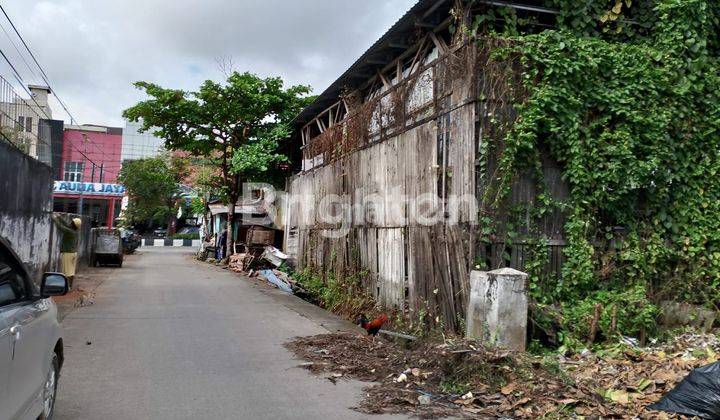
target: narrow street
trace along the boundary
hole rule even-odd
[[[0,420],[512,418],[679,418],[720,418],[720,0],[450,0],[196,1],[0,0],[0,311]]]
[[[340,380],[336,384],[305,372],[282,345],[292,337],[317,334],[348,327],[343,321],[298,299],[221,269],[197,262],[188,249],[168,248],[142,248],[138,254],[128,259],[122,269],[112,273],[98,289],[94,304],[76,309],[64,319],[66,365],[63,369],[56,409],[56,419],[203,419],[360,418],[368,417],[350,409],[362,396],[363,383]]]

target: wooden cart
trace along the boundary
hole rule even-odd
[[[97,266],[114,265],[122,268],[123,260],[123,251],[121,235],[119,229],[109,228],[93,228],[91,231],[92,245],[90,262],[92,266]]]

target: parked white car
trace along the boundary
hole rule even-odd
[[[57,307],[49,297],[67,294],[68,284],[64,275],[57,273],[46,273],[43,277],[39,292],[30,278],[24,266],[7,242],[0,238],[0,420],[22,420],[51,419],[53,415],[58,380],[63,361],[63,347],[60,327],[57,317]]]

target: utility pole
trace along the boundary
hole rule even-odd
[[[80,197],[78,201],[78,214],[81,215],[83,214],[83,196],[84,190],[82,189],[79,191]],[[80,184],[82,184],[81,182]]]
[[[75,180],[77,183],[79,191],[78,191],[80,196],[78,200],[78,214],[82,216],[83,208],[83,190],[81,187],[83,184],[84,172],[85,166],[83,163],[81,170],[80,168],[80,173],[79,180],[76,176]],[[94,175],[94,165],[93,163],[91,179]],[[78,168],[75,169],[78,170]]]

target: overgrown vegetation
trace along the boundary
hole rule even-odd
[[[658,301],[671,298],[716,308],[720,302],[720,160],[720,63],[717,56],[720,8],[716,2],[701,0],[660,0],[637,5],[630,1],[604,2],[592,0],[584,10],[573,2],[556,0],[562,11],[561,29],[526,35],[502,36],[489,61],[517,63],[522,70],[521,80],[508,79],[505,93],[518,115],[501,140],[497,183],[486,191],[485,202],[501,210],[519,173],[534,172],[541,190],[532,204],[532,225],[556,208],[567,215],[565,263],[560,281],[544,273],[540,264],[527,263],[532,276],[532,297],[542,308],[558,308],[566,343],[592,341],[593,323],[599,338],[611,338],[618,334],[642,336],[654,328]],[[541,153],[549,153],[563,167],[563,177],[570,188],[570,199],[560,202],[552,199],[543,181]],[[637,25],[628,25],[622,15],[638,17]],[[607,35],[610,24],[616,36]]]
[[[352,321],[356,320],[362,313],[370,317],[376,309],[376,304],[373,298],[362,285],[361,279],[368,274],[362,271],[355,274],[351,274],[340,276],[330,273],[323,275],[309,267],[301,270],[293,272],[292,277],[297,281],[298,285],[302,290],[296,293],[307,300],[321,307]]]

